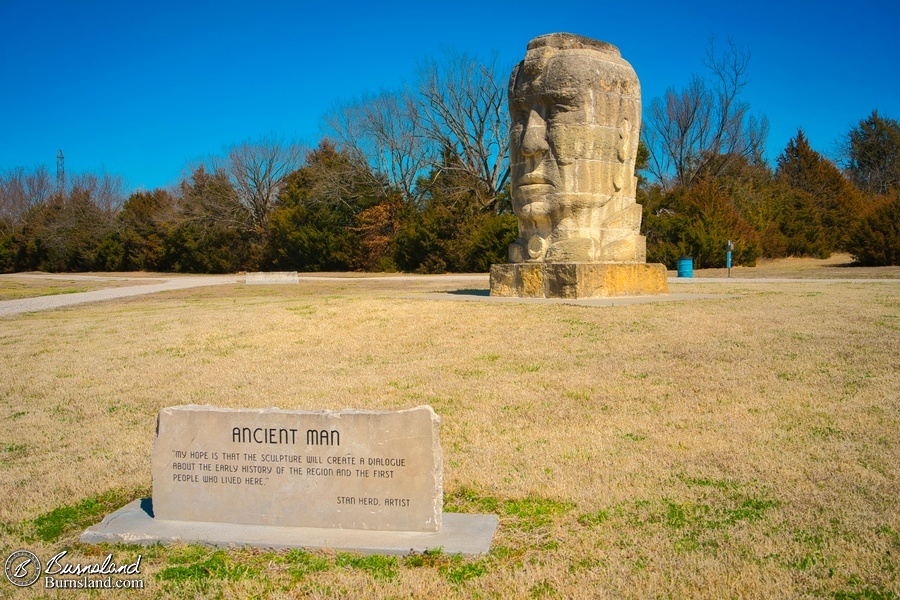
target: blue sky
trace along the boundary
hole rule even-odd
[[[801,126],[815,149],[831,156],[841,135],[873,111],[900,120],[900,0],[717,2],[678,2],[653,0],[631,3],[569,1],[494,3],[488,1],[408,2],[339,1],[171,2],[73,2],[0,0],[0,170],[44,164],[54,173],[56,152],[64,150],[67,173],[103,170],[123,176],[129,189],[149,189],[178,182],[189,162],[220,152],[224,146],[271,133],[315,145],[322,135],[321,118],[331,107],[363,93],[395,88],[414,79],[420,61],[449,48],[486,58],[496,52],[501,64],[510,67],[523,57],[528,40],[540,34],[564,31],[615,43],[640,77],[645,108],[668,88],[684,86],[692,73],[702,71],[702,59],[711,34],[723,44],[729,36],[753,53],[745,96],[754,114],[765,114],[770,121],[769,158],[773,160]]]

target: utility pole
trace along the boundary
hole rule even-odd
[[[62,150],[60,149],[57,156],[57,194],[61,197],[63,197],[65,190],[65,177],[64,156]]]

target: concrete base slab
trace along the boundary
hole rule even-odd
[[[250,285],[290,284],[299,284],[299,276],[297,271],[289,272],[251,272],[246,274],[245,279],[245,284]]]
[[[134,501],[104,518],[102,522],[89,528],[82,534],[80,541],[87,544],[106,543],[136,544],[140,545],[190,543],[221,547],[239,547],[246,546],[275,549],[301,548],[308,549],[331,549],[369,554],[403,555],[441,548],[444,553],[474,556],[488,553],[493,536],[498,526],[498,518],[494,515],[475,515],[443,512],[443,524],[440,532],[412,532],[265,526],[219,523],[157,520],[153,517],[152,502],[150,498]]]

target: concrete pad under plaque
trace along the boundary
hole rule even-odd
[[[80,541],[87,544],[110,543],[149,545],[155,544],[192,543],[221,547],[236,547],[328,549],[375,554],[403,555],[440,548],[447,554],[479,555],[488,553],[498,522],[496,515],[443,514],[443,527],[437,532],[377,531],[299,527],[287,527],[160,520],[154,517],[151,499],[136,500],[106,517],[102,522],[89,528],[82,534]]]
[[[299,275],[295,270],[290,272],[255,272],[247,273],[245,281],[246,285],[286,284],[299,284]]]
[[[152,454],[154,519],[255,525],[396,531],[440,531],[443,500],[442,480],[443,458],[439,440],[440,417],[427,405],[401,411],[309,411],[270,409],[227,409],[210,406],[190,405],[164,408],[159,412],[156,438]]]

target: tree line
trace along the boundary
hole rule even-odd
[[[749,54],[731,42],[719,53],[711,43],[705,61],[706,75],[695,75],[684,89],[669,88],[664,97],[652,100],[642,134],[646,147],[642,165],[651,178],[638,191],[644,214],[643,228],[648,241],[648,261],[674,266],[679,256],[689,255],[702,267],[724,267],[727,241],[734,241],[734,264],[753,265],[759,257],[807,256],[825,258],[837,251],[849,252],[857,263],[865,265],[900,264],[900,123],[873,112],[846,133],[840,153],[843,169],[811,147],[801,128],[770,166],[762,156],[768,129],[767,119],[751,115],[740,95],[748,80]]]
[[[329,133],[312,149],[271,135],[243,142],[189,168],[177,186],[127,194],[121,177],[103,173],[75,174],[60,190],[45,167],[0,171],[0,271],[142,270],[213,273],[247,270],[481,272],[506,261],[507,246],[517,237],[509,194],[505,79],[508,69],[459,53],[424,62],[415,81],[401,89],[364,95],[333,109],[324,119]],[[874,111],[846,134],[840,166],[815,150],[800,129],[771,166],[762,158],[768,127],[765,118],[753,116],[740,95],[747,83],[750,55],[731,42],[721,51],[710,45],[704,74],[652,101],[646,109],[638,164],[642,174],[637,197],[643,208],[649,260],[673,267],[681,255],[693,256],[696,267],[724,266],[726,241],[734,241],[734,263],[752,265],[760,257],[804,256],[825,257],[836,251],[849,251],[860,265],[900,264],[900,123]]]

